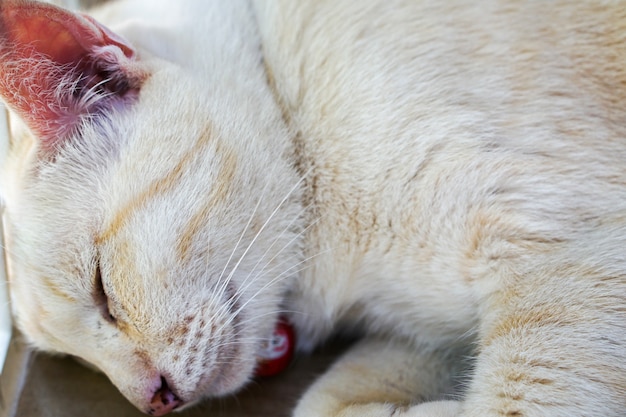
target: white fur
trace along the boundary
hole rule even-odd
[[[138,49],[140,61],[150,74],[135,105],[91,126],[59,153],[55,162],[43,165],[17,151],[7,172],[13,307],[22,329],[41,348],[75,354],[99,366],[131,401],[145,411],[160,374],[166,376],[185,403],[236,390],[250,377],[258,350],[281,309],[287,312],[298,330],[300,350],[309,350],[336,332],[359,333],[367,336],[311,388],[294,412],[297,417],[345,416],[620,416],[626,406],[626,148],[626,9],[618,1],[597,6],[567,2],[516,2],[289,1],[188,1],[118,2],[97,15]],[[124,331],[104,321],[91,296],[94,259],[99,259],[113,314],[128,324]],[[181,232],[194,219],[200,219],[184,263],[177,252]],[[93,244],[129,205],[133,213],[110,237]],[[48,280],[77,299],[72,304],[42,284]],[[476,350],[475,368],[469,372],[463,359],[468,346]],[[160,191],[137,206],[130,203],[152,186]],[[160,186],[157,179],[174,175],[176,187]],[[418,405],[450,394],[460,400]],[[236,300],[235,314],[228,306],[227,296]],[[189,316],[191,331],[181,332]],[[467,386],[459,390],[457,373]],[[39,166],[38,179],[28,166]]]

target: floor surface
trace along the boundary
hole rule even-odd
[[[37,353],[30,368],[25,386],[19,401],[16,417],[140,417],[145,415],[133,407],[117,390],[104,375],[91,371],[70,358],[53,357]],[[176,417],[288,417],[298,398],[317,376],[321,374],[338,354],[346,348],[344,343],[336,343],[308,357],[297,358],[292,365],[280,375],[253,382],[240,393],[232,397],[206,402],[190,410],[172,415]]]

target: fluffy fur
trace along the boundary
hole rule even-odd
[[[181,407],[238,389],[251,377],[257,354],[279,313],[287,314],[299,333],[299,349],[308,351],[337,331],[365,336],[305,394],[294,413],[295,417],[487,416],[621,416],[626,406],[626,9],[624,2],[405,1],[153,1],[147,9],[140,1],[124,0],[94,14],[137,50],[137,65],[146,76],[135,99],[83,118],[79,129],[42,157],[41,140],[21,134],[4,169],[13,307],[21,330],[40,348],[77,355],[103,370],[131,402],[152,415],[168,412],[171,397]]]

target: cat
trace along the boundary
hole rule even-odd
[[[361,339],[306,391],[293,412],[294,417],[507,416],[624,416],[626,396],[626,3],[617,1],[566,2],[345,0],[116,1],[87,15],[28,0],[0,1],[1,36],[0,94],[12,111],[13,143],[2,173],[12,306],[18,326],[35,348],[78,356],[104,372],[131,403],[150,415],[160,415],[192,406],[204,398],[234,393],[252,378],[262,348],[283,316],[295,327],[298,351],[308,352],[335,334],[357,335]]]

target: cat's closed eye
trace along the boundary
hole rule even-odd
[[[102,274],[99,260],[96,264],[94,276],[94,299],[96,304],[100,309],[101,314],[105,320],[111,323],[116,323],[116,317],[111,313],[109,303],[109,298],[106,293],[103,283],[102,278]]]

